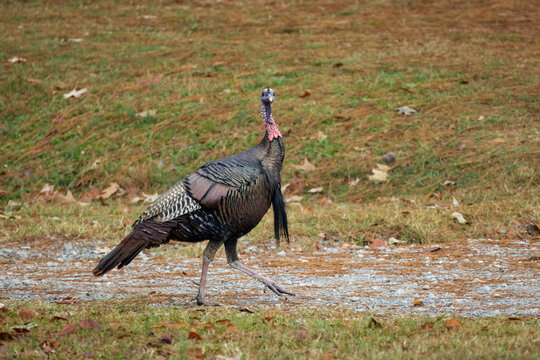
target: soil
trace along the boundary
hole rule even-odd
[[[338,248],[326,248],[313,252],[294,250],[277,251],[263,245],[253,245],[244,240],[240,256],[244,263],[296,293],[296,297],[280,298],[265,290],[263,285],[227,265],[222,253],[210,267],[208,282],[207,298],[227,306],[256,307],[278,307],[288,311],[303,308],[344,308],[390,315],[410,313],[432,315],[448,313],[470,316],[521,315],[540,316],[540,243],[535,240],[516,240],[468,239],[457,243],[425,246],[411,245],[372,247],[345,246]],[[100,278],[93,277],[91,271],[106,250],[101,243],[82,240],[38,245],[38,241],[16,246],[4,246],[0,251],[0,271],[4,275],[0,281],[0,299],[37,300],[68,303],[100,299],[138,298],[157,305],[193,306],[201,264],[199,259],[171,256],[174,245],[165,246],[156,251],[142,253],[128,266],[121,270],[115,270]]]

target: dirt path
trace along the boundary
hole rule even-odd
[[[244,245],[241,257],[247,265],[254,267],[296,293],[296,297],[285,300],[264,292],[262,285],[229,267],[221,255],[210,267],[208,297],[225,305],[240,306],[267,306],[295,309],[307,307],[339,307],[384,314],[411,313],[431,314],[452,313],[468,316],[489,316],[501,314],[518,314],[540,316],[540,250],[538,242],[520,241],[500,241],[482,239],[444,245],[341,249],[328,248],[317,252],[281,251],[274,254],[263,247]],[[188,305],[195,292],[200,269],[200,260],[149,254],[142,254],[123,271],[115,271],[101,278],[93,278],[91,270],[101,256],[99,243],[74,241],[39,246],[35,244],[0,249],[0,270],[3,276],[0,282],[0,299],[34,299],[65,302],[140,296],[153,303]]]

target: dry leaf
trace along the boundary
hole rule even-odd
[[[159,196],[159,194],[157,193],[151,194],[147,194],[143,192],[142,194],[145,203],[151,203],[155,201]]]
[[[77,201],[70,190],[68,190],[66,194],[67,195],[63,195],[59,192],[55,193],[55,199],[63,203],[68,203],[66,204],[72,203],[76,203]]]
[[[120,185],[116,183],[110,183],[109,187],[108,187],[104,190],[102,192],[99,196],[99,199],[107,199],[109,198],[118,192],[119,192],[120,188]]]
[[[454,318],[448,320],[443,323],[447,330],[457,330],[461,328],[462,327],[462,323],[458,320]]]
[[[300,202],[303,198],[303,196],[294,195],[290,195],[292,196],[286,197],[286,201],[290,203],[296,203]]]
[[[294,166],[292,167],[298,170],[302,170],[308,172],[314,171],[316,169],[314,165],[311,163],[309,161],[306,157],[301,164],[296,164],[291,166]]]
[[[425,306],[424,305],[423,301],[419,300],[418,298],[414,298],[413,302],[413,306],[417,307],[421,306]]]
[[[68,324],[64,326],[60,332],[61,336],[62,335],[72,334],[78,327],[77,325],[73,324]]]
[[[195,329],[196,328],[192,328],[189,330],[188,339],[195,340],[202,340],[202,338]]]
[[[97,199],[99,198],[100,194],[100,190],[92,186],[91,186],[89,190],[86,191],[81,195],[80,200],[81,202],[86,203],[90,203],[92,200]]]
[[[423,330],[430,329],[434,327],[434,323],[432,322],[425,322],[425,323],[421,325],[421,329]]]
[[[459,204],[458,200],[454,197],[453,196],[452,206],[454,207],[458,207],[459,205]]]
[[[414,109],[407,106],[402,106],[397,109],[398,114],[409,116],[415,114],[417,111]]]
[[[19,315],[21,319],[25,320],[29,320],[39,316],[39,312],[38,314],[35,310],[29,309],[22,309],[24,310],[20,310]]]
[[[451,216],[457,220],[460,224],[466,224],[467,222],[461,213],[457,212],[453,212]]]
[[[386,242],[384,240],[376,238],[369,238],[366,240],[370,242],[369,247],[382,247],[386,246]]]
[[[19,57],[13,57],[9,59],[8,62],[13,64],[18,63],[23,63],[27,61],[25,58]]]
[[[70,92],[66,94],[63,95],[65,99],[72,98],[78,98],[80,97],[88,91],[86,88],[85,88],[78,90],[74,89]]]
[[[40,194],[51,195],[53,194],[54,189],[54,185],[49,185],[51,184],[46,183],[42,188],[40,191]]]
[[[368,175],[368,179],[373,182],[379,183],[383,182],[387,180],[388,172],[390,168],[388,166],[381,164],[377,164],[375,168],[372,169],[373,174],[372,175]]]
[[[7,332],[0,332],[0,341],[10,341],[14,339],[14,336],[11,334]]]
[[[321,187],[315,187],[317,188],[313,188],[307,191],[310,193],[319,193],[323,192],[323,188]]]
[[[157,110],[153,109],[145,111],[136,114],[137,117],[144,117],[155,116],[157,112]]]
[[[303,95],[300,95],[300,98],[305,98],[310,96],[311,95],[311,91],[309,90],[305,90]]]
[[[360,179],[358,177],[354,179],[349,181],[348,184],[351,186],[355,186],[359,183]]]
[[[313,139],[316,139],[322,142],[328,138],[328,136],[321,131],[317,131],[317,133],[310,137]]]
[[[443,185],[446,186],[451,186],[456,185],[456,182],[454,181],[453,181],[448,180],[444,181]]]

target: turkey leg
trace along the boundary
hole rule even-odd
[[[201,278],[199,284],[199,289],[197,295],[194,300],[196,300],[198,305],[213,306],[219,306],[219,304],[209,301],[204,298],[205,289],[208,270],[210,264],[213,260],[216,253],[222,243],[210,240],[205,249],[203,253],[203,261],[201,274]]]
[[[225,243],[225,249],[228,262],[230,266],[247,274],[260,281],[267,287],[277,295],[280,296],[288,295],[295,296],[294,293],[286,290],[281,286],[270,279],[266,277],[261,275],[252,269],[243,264],[239,261],[236,248],[237,244],[237,239],[233,239]]]

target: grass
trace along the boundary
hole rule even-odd
[[[163,191],[207,161],[233,154],[255,145],[262,135],[258,96],[262,88],[271,86],[277,93],[274,112],[288,151],[282,175],[287,196],[301,196],[289,208],[293,248],[314,249],[324,234],[343,243],[364,244],[369,237],[396,238],[409,243],[437,243],[472,237],[519,239],[530,236],[524,226],[540,222],[540,121],[538,50],[540,38],[538,27],[531,26],[539,3],[523,1],[419,2],[385,0],[359,3],[343,1],[241,2],[110,1],[72,2],[5,1],[0,4],[0,230],[0,244],[93,239],[113,246],[147,205],[130,203],[132,196]],[[184,357],[223,357],[403,358],[538,358],[538,324],[536,320],[466,319],[459,331],[447,331],[439,318],[429,331],[418,328],[427,318],[384,318],[382,328],[367,328],[369,315],[320,310],[293,315],[260,309],[251,315],[228,310],[158,308],[134,302],[92,302],[70,306],[50,304],[7,302],[8,312],[2,314],[2,332],[12,333],[11,326],[21,323],[17,311],[26,306],[40,311],[36,327],[1,346],[0,357],[45,357],[44,341],[56,351],[49,356],[69,359],[91,353],[97,357],[167,358],[172,350]],[[46,183],[73,193],[77,199],[93,188],[104,189],[113,181],[126,190],[122,195],[85,206],[43,200],[40,190]],[[397,154],[386,183],[372,184],[366,177],[389,150]],[[102,329],[57,335],[66,322],[75,323],[86,318],[100,318]],[[273,219],[268,215],[248,237],[252,243],[270,242]],[[187,246],[173,252],[179,256],[200,256],[201,246]],[[87,88],[89,92],[77,99],[64,99],[62,95],[76,88]],[[395,108],[406,105],[419,111],[412,117],[399,116]],[[200,342],[186,339],[191,325],[204,337]],[[470,223],[458,225],[450,214],[460,211]],[[160,335],[170,332],[173,344],[159,344]],[[66,320],[50,321],[51,315],[68,312]],[[295,168],[307,159],[316,170]],[[164,329],[163,321],[188,324]],[[17,55],[27,62],[12,64],[7,60]],[[138,113],[155,109],[155,115],[141,118]],[[322,187],[323,193],[308,193],[308,189]],[[459,208],[450,207],[454,198],[459,201]]]
[[[246,359],[260,358],[293,359],[297,358],[334,359],[364,358],[368,359],[395,358],[413,359],[420,358],[442,359],[463,358],[507,358],[536,359],[539,342],[539,325],[537,319],[505,318],[456,319],[451,317],[427,318],[422,317],[390,318],[337,310],[303,310],[295,313],[283,312],[276,309],[183,309],[172,307],[160,308],[135,300],[119,302],[97,302],[90,304],[57,305],[34,302],[26,303],[8,302],[3,313],[0,335],[14,338],[0,349],[0,356],[7,358],[115,358],[147,359],[176,358],[182,359],[195,358]],[[453,329],[450,320],[458,323]]]

